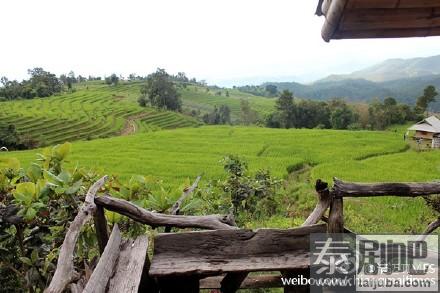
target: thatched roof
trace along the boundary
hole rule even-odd
[[[408,130],[422,131],[426,132],[435,133],[440,133],[440,121],[437,117],[433,116],[431,116],[417,123],[409,128]]]
[[[378,38],[413,37],[440,36],[440,0],[319,0],[316,14],[320,16],[324,15],[326,19],[325,23],[322,29],[322,36],[325,41],[336,39]]]

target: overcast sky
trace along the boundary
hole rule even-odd
[[[188,75],[214,83],[226,85],[267,80],[295,80],[304,82],[319,78],[331,73],[346,73],[389,58],[405,58],[440,54],[440,38],[427,38],[383,40],[347,40],[325,43],[320,36],[323,18],[314,15],[318,0],[105,0],[0,0],[0,25],[1,29],[0,58],[0,75],[21,79],[26,77],[27,69],[38,66],[58,74],[74,70],[76,74],[90,75],[108,75],[114,72],[125,75],[133,72],[142,75],[149,73],[160,67],[172,73],[183,71]]]

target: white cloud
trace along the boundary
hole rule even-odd
[[[321,76],[329,73],[350,71],[375,62],[394,57],[412,57],[433,55],[440,51],[440,38],[384,40],[349,40],[326,43],[319,37],[323,19],[313,15],[318,1],[302,0],[120,0],[91,1],[39,0],[1,0],[0,5],[1,16],[0,21],[2,43],[0,47],[0,74],[16,78],[24,78],[29,67],[40,66],[59,74],[71,70],[81,74],[104,75],[116,72],[125,75],[131,73],[146,74],[158,67],[166,68],[169,72],[185,71],[188,75],[206,79],[211,82],[262,76],[267,77],[294,76],[300,79]]]

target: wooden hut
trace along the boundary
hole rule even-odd
[[[412,126],[407,130],[411,131],[415,131],[413,137],[419,144],[423,143],[424,145],[428,145],[434,148],[440,148],[440,120],[435,116],[431,116],[419,122]]]
[[[381,38],[414,37],[440,36],[440,0],[319,0],[316,14],[320,16],[325,16],[326,20],[322,29],[322,37],[327,42],[333,39]]]

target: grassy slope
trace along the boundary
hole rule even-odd
[[[202,112],[208,112],[212,110],[214,106],[227,105],[230,107],[233,120],[238,120],[240,113],[240,100],[243,99],[248,100],[252,108],[258,112],[262,116],[273,111],[275,104],[275,99],[255,96],[233,89],[228,89],[229,97],[226,96],[226,90],[211,90],[208,92],[205,87],[193,86],[189,86],[181,91],[184,107],[199,110]],[[222,93],[221,97],[215,94],[220,91]]]
[[[159,111],[152,108],[142,108],[138,106],[137,100],[142,82],[121,82],[118,86],[110,87],[100,82],[88,82],[76,86],[76,92],[53,97],[0,103],[0,123],[14,124],[22,135],[28,135],[40,141],[41,145],[49,145],[69,141],[117,136],[127,125],[127,120],[134,120],[136,132],[147,132],[160,129],[169,129],[192,126],[196,126],[200,123],[188,116],[166,111]],[[240,99],[248,99],[254,109],[263,115],[273,110],[274,100],[245,94],[236,90],[229,90],[230,97],[225,96],[226,91],[223,91],[223,96],[216,96],[213,90],[207,92],[205,87],[189,86],[185,89],[180,88],[182,95],[184,108],[199,109],[203,112],[211,111],[215,105],[227,104],[232,110],[233,120],[239,119]]]
[[[44,145],[48,145],[63,142],[84,139],[89,139],[119,135],[122,130],[126,125],[126,121],[132,117],[136,117],[136,130],[142,132],[159,129],[174,128],[199,125],[199,123],[192,118],[173,112],[160,111],[150,108],[140,108],[136,101],[139,94],[140,83],[123,83],[114,87],[110,87],[101,83],[94,82],[81,84],[74,93],[68,93],[53,97],[0,103],[0,122],[7,124],[14,124],[22,135],[28,135],[35,138]]]
[[[240,155],[247,159],[252,169],[268,168],[279,177],[287,175],[286,168],[290,165],[295,165],[306,163],[314,165],[336,161],[348,161],[373,155],[397,152],[403,150],[405,146],[398,136],[388,132],[359,132],[324,130],[294,130],[272,129],[252,127],[207,126],[205,127],[181,129],[129,136],[75,143],[70,161],[72,165],[78,162],[84,165],[102,168],[106,172],[122,175],[125,179],[134,174],[156,175],[172,185],[177,185],[182,178],[193,177],[202,172],[206,174],[205,178],[217,178],[224,174],[219,160],[225,155],[231,153]],[[32,151],[16,152],[0,155],[0,159],[7,156],[15,156],[27,163],[33,158],[37,150]]]
[[[83,142],[76,142],[73,146],[73,153],[70,158],[70,167],[78,164],[98,168],[101,172],[120,175],[124,180],[135,174],[152,175],[163,180],[166,185],[176,187],[186,180],[204,172],[204,181],[225,176],[220,161],[224,155],[231,153],[238,154],[247,159],[252,172],[260,168],[269,168],[277,177],[287,177],[286,168],[290,165],[308,164],[314,167],[297,178],[289,178],[292,186],[288,188],[285,213],[253,223],[249,223],[249,227],[288,227],[300,224],[314,206],[313,181],[320,177],[330,182],[333,176],[346,180],[369,182],[378,181],[426,181],[440,178],[440,155],[438,151],[419,153],[407,149],[400,133],[392,131],[382,132],[361,131],[357,132],[328,130],[292,130],[219,126],[207,127],[179,129]],[[431,210],[426,207],[422,199],[413,199],[384,197],[375,198],[347,199],[344,209],[347,226],[358,232],[420,232],[435,216]],[[25,165],[34,159],[38,150],[20,152],[0,153],[0,163],[10,157],[18,157]]]

